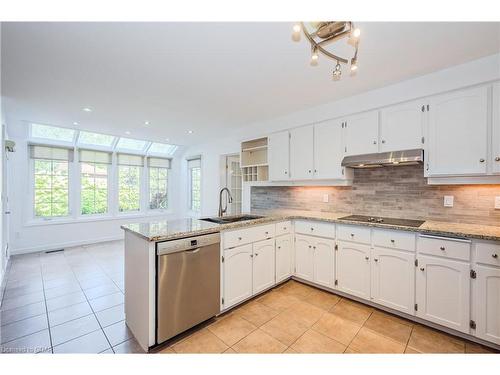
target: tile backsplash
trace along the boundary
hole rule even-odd
[[[306,187],[288,186],[284,187],[268,186],[257,186],[251,188],[251,208],[256,210],[267,209],[287,209],[317,211],[337,211],[368,215],[468,223],[492,225],[500,225],[500,210],[494,210],[494,204],[495,196],[500,196],[500,185],[427,185],[427,179],[423,177],[423,165],[367,169],[354,169],[354,176],[353,185],[348,187],[321,186]],[[445,195],[454,195],[454,207],[443,207],[443,200]],[[324,203],[323,198],[326,193],[329,197],[329,203]]]

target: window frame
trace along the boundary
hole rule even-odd
[[[116,206],[117,216],[135,216],[140,214],[144,212],[144,170],[144,166],[119,165],[117,162],[115,166],[116,170],[116,177],[115,181],[116,191]],[[120,168],[122,167],[129,167],[127,168],[134,167],[139,168],[139,181],[138,185],[139,189],[139,206],[138,210],[120,211]]]
[[[187,178],[188,186],[187,207],[189,212],[193,215],[201,215],[203,206],[202,193],[203,169],[202,158],[200,154],[199,156],[195,156],[186,158],[187,166]],[[200,194],[199,201],[200,201],[199,206],[199,210],[193,209],[192,200],[193,193],[192,184],[192,169],[199,168],[200,172],[200,181],[199,196]],[[199,160],[199,167],[193,167],[195,168],[189,166],[189,161]]]
[[[156,168],[160,169],[163,167],[151,167],[147,166],[146,169],[147,169],[146,173],[147,177],[146,186],[146,201],[147,211],[152,212],[170,213],[173,212],[171,205],[171,185],[170,181],[171,175],[171,168],[163,168],[167,170],[167,208],[150,208],[150,196],[151,192],[150,179],[150,174],[151,168]]]
[[[112,164],[99,163],[95,162],[89,163],[91,162],[81,162],[79,159],[78,164],[79,177],[78,181],[79,183],[78,194],[79,198],[78,202],[78,217],[84,218],[101,217],[110,217],[112,208],[111,203],[111,176]],[[82,163],[91,164],[99,164],[104,165],[107,169],[107,201],[106,199],[107,204],[107,208],[106,212],[102,213],[96,213],[86,214],[82,213],[82,180],[83,176],[82,169]]]

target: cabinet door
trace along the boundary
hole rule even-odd
[[[378,127],[378,111],[373,111],[351,116],[343,120],[344,126],[344,156],[369,154],[378,152],[378,136],[379,132]]]
[[[317,179],[341,179],[343,176],[341,164],[343,156],[342,133],[341,122],[338,120],[333,120],[314,125],[314,177]]]
[[[409,314],[414,315],[414,303],[415,254],[397,250],[392,250],[374,247],[372,251],[371,276],[371,293],[372,301],[380,304]]]
[[[492,119],[493,125],[492,140],[493,138],[492,153],[492,172],[496,174],[500,174],[500,83],[493,84],[493,115]]]
[[[313,281],[313,240],[310,236],[295,235],[295,276],[309,281]]]
[[[258,293],[275,285],[275,238],[253,243],[253,295],[258,294]]]
[[[313,279],[314,283],[328,287],[333,287],[334,273],[334,261],[335,241],[321,238],[317,238],[313,245],[314,254],[313,269]]]
[[[462,332],[469,333],[470,308],[470,267],[469,263],[462,262],[428,256],[418,256],[418,268],[416,272],[416,290],[417,316],[430,321]]]
[[[369,300],[370,298],[370,246],[348,242],[339,241],[336,262],[337,268],[336,277],[338,281],[338,289],[344,292]]]
[[[431,98],[429,113],[429,139],[428,172],[428,176],[465,175],[481,175],[486,173],[487,157],[487,143],[488,113],[487,107],[488,87],[480,87],[451,93]]]
[[[314,129],[312,125],[294,129],[290,131],[290,166],[291,174],[290,178],[294,180],[304,180],[313,178],[314,162],[313,157]]]
[[[476,292],[476,336],[480,338],[494,343],[500,346],[500,268],[489,267],[485,266],[477,266],[477,278],[475,282],[476,286],[475,290]]]
[[[269,174],[269,181],[281,181],[289,179],[289,146],[290,136],[288,131],[272,134],[268,138],[268,152]]]
[[[385,108],[380,111],[380,152],[385,152],[418,149],[423,148],[422,138],[423,136],[423,123],[425,116],[423,103],[419,101],[417,102],[412,102]]]
[[[288,278],[292,275],[292,235],[289,234],[276,237],[276,283],[280,282]]]
[[[224,251],[224,309],[228,308],[252,296],[252,259],[253,257],[252,244],[248,244],[230,249]]]

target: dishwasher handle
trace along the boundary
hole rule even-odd
[[[214,233],[206,235],[196,236],[180,239],[161,242],[156,243],[156,253],[158,256],[175,253],[182,252],[190,252],[194,253],[201,248],[215,244],[220,244],[220,233]]]

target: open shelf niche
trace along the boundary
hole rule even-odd
[[[266,137],[261,138],[245,141],[241,143],[241,165],[243,180],[244,182],[263,181],[268,181],[268,138]]]

